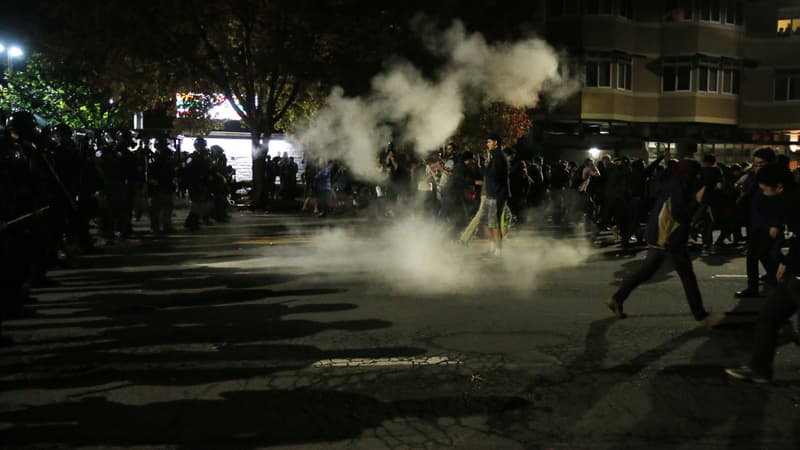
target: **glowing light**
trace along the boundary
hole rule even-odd
[[[252,144],[249,138],[229,138],[207,137],[206,142],[208,147],[216,145],[220,146],[223,150],[228,160],[228,164],[236,171],[236,177],[237,181],[248,181],[252,180]],[[299,167],[298,175],[302,173],[305,168],[304,157],[303,153],[286,140],[273,138],[269,144],[269,154],[274,157],[278,155],[283,156],[284,152],[294,158]],[[194,146],[195,137],[188,136],[183,138],[181,145],[182,150],[190,152],[193,150]]]
[[[227,99],[224,94],[217,93],[209,95],[198,93],[176,93],[176,100],[177,117],[191,117],[193,110],[206,101],[210,101],[211,105],[207,117],[214,120],[242,120],[235,109]],[[244,107],[237,101],[237,106],[241,109]]]
[[[596,147],[593,147],[588,150],[588,151],[590,155],[593,159],[597,158],[600,154],[600,150]]]
[[[24,55],[24,54],[23,50],[16,46],[12,46],[8,49],[8,53],[10,57],[20,57]]]
[[[5,50],[5,46],[2,44],[0,44],[0,53],[4,52]]]
[[[790,145],[790,150],[793,152],[798,152],[796,151],[800,150],[800,145],[799,145],[794,144]]]

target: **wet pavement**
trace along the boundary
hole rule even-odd
[[[644,254],[619,255],[610,249],[580,249],[580,261],[561,261],[576,255],[552,244],[583,248],[581,237],[557,235],[549,226],[523,227],[509,244],[506,262],[481,257],[482,242],[451,252],[466,260],[443,286],[434,286],[438,277],[411,279],[399,266],[378,236],[387,226],[354,219],[240,213],[229,223],[167,237],[142,234],[78,259],[75,268],[51,273],[61,286],[36,291],[27,316],[7,322],[5,328],[18,345],[0,349],[0,448],[283,448],[402,449],[406,448],[567,449],[794,449],[800,447],[800,348],[784,335],[777,359],[775,385],[757,386],[728,380],[722,369],[746,361],[759,300],[734,301],[732,293],[744,286],[744,260],[739,249],[727,249],[712,255],[696,253],[694,264],[707,307],[736,313],[714,331],[695,328],[676,275],[665,270],[634,293],[626,307],[631,316],[621,321],[610,318],[603,303],[623,275],[637,266]],[[327,245],[341,237],[338,230],[347,230],[345,247]],[[445,246],[425,258],[436,261],[452,248]]]

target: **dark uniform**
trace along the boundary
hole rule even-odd
[[[173,232],[172,215],[174,204],[176,169],[174,156],[167,144],[166,139],[161,137],[156,144],[156,154],[149,160],[147,192],[150,200],[150,208],[149,213],[152,232]]]
[[[209,152],[204,139],[198,139],[195,143],[195,150],[187,159],[184,171],[185,183],[188,189],[191,202],[191,208],[185,222],[186,229],[194,230],[199,228],[201,219],[206,225],[211,223],[209,216],[211,209],[211,199],[210,186],[212,179],[212,170]]]

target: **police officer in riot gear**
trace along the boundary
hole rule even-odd
[[[155,146],[156,154],[149,159],[148,173],[148,195],[150,199],[150,216],[151,230],[156,233],[162,232],[166,233],[175,232],[172,223],[172,214],[174,202],[176,170],[173,153],[168,145],[166,136],[162,135],[157,138]]]

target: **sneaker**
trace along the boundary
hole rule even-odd
[[[726,314],[722,313],[709,313],[703,320],[697,321],[697,327],[702,328],[712,328],[718,325],[726,318]]]
[[[767,384],[771,382],[770,378],[759,374],[749,367],[745,365],[735,368],[729,368],[725,369],[725,373],[731,377],[740,380],[760,384]]]
[[[611,312],[619,319],[623,319],[627,317],[627,314],[623,312],[623,305],[612,298],[610,298],[605,302]]]
[[[735,293],[735,297],[738,298],[759,298],[763,296],[756,290],[748,289],[744,289],[746,290],[739,291]]]

